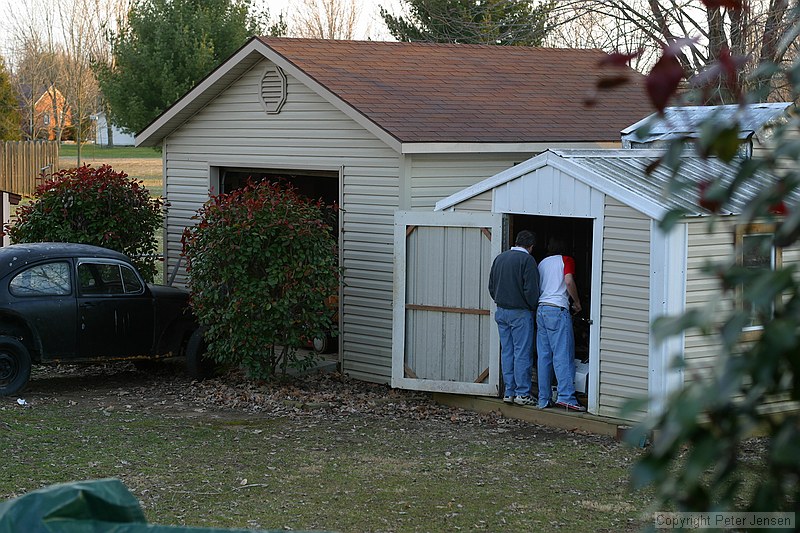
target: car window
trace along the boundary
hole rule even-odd
[[[143,290],[142,282],[132,268],[122,265],[121,266],[122,276],[123,280],[124,290],[126,294],[134,294],[139,293]]]
[[[84,261],[78,265],[78,277],[81,295],[95,295],[99,294],[111,295],[136,294],[142,292],[143,286],[137,274],[128,266],[116,263],[93,263]]]
[[[52,262],[33,266],[19,273],[10,281],[9,288],[12,295],[19,296],[62,296],[71,294],[70,265],[65,262]]]

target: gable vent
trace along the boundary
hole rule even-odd
[[[276,66],[268,66],[261,80],[261,98],[266,110],[267,114],[275,114],[279,113],[286,100],[287,84],[287,78],[281,69]]]

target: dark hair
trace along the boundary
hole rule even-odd
[[[548,255],[569,255],[565,245],[564,240],[558,237],[552,237],[548,239],[547,250]]]
[[[535,246],[536,242],[536,235],[530,231],[526,230],[522,230],[516,235],[515,245],[525,248]]]

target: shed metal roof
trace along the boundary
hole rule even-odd
[[[364,41],[351,41],[255,37],[137,135],[137,145],[154,146],[207,104],[247,70],[266,57],[399,151],[403,145],[428,143],[451,144],[501,144],[512,150],[515,143],[619,142],[620,130],[651,111],[646,95],[643,75],[625,67],[630,83],[603,94],[590,107],[584,104],[594,96],[598,79],[610,72],[599,63],[606,55],[601,50]]]
[[[703,122],[712,118],[716,123],[723,124],[738,125],[740,138],[747,138],[760,132],[767,125],[785,116],[794,103],[789,102],[757,103],[744,106],[738,105],[698,106],[679,106],[665,108],[663,115],[654,113],[622,130],[623,141],[642,143],[673,139],[677,137],[696,137]],[[638,131],[644,125],[648,131],[646,135]]]
[[[685,156],[674,179],[670,170],[660,165],[648,173],[647,169],[664,154],[663,150],[640,150],[620,149],[616,150],[549,150],[436,203],[435,210],[445,210],[473,197],[548,165],[566,172],[573,177],[602,192],[609,195],[655,219],[660,219],[671,209],[682,209],[690,216],[706,216],[711,212],[699,206],[698,184],[708,179],[720,177],[726,184],[735,178],[735,168],[716,159],[704,159],[698,156]],[[772,175],[761,173],[758,178],[739,188],[731,200],[723,206],[720,214],[740,214],[758,193],[763,185],[775,179]],[[687,187],[673,187],[676,183],[690,185]]]

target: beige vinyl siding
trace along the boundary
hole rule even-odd
[[[732,293],[723,293],[718,279],[713,274],[704,272],[705,265],[709,262],[720,263],[733,261],[735,237],[735,218],[717,219],[711,226],[708,217],[688,220],[688,231],[686,295],[686,310],[701,309],[708,313],[714,313],[722,317],[730,311],[733,304]],[[708,374],[718,362],[720,339],[716,334],[706,335],[696,329],[690,329],[685,334],[684,358],[686,365],[684,380],[688,383]]]
[[[492,212],[492,191],[490,190],[462,202],[454,206],[454,210],[459,211],[486,212]]]
[[[599,407],[598,415],[617,417],[619,408],[629,399],[648,396],[648,384],[650,265],[650,218],[606,195],[603,235],[603,267],[601,287]],[[646,414],[642,412],[633,414],[634,418]]]
[[[757,137],[754,139],[753,152],[754,159],[761,158],[770,158],[773,154],[777,145],[775,137],[769,136],[764,136],[765,132],[760,132],[763,139],[763,143]],[[791,171],[797,171],[798,167],[798,163],[796,159],[790,156],[782,156],[777,159],[774,173],[781,176]],[[784,132],[784,136],[781,142],[796,142],[800,141],[800,131],[796,128],[790,128]]]
[[[494,175],[536,154],[480,154],[468,153],[442,156],[438,155],[416,154],[411,161],[411,209],[432,209],[436,202]],[[458,210],[465,210],[462,206]]]
[[[246,166],[254,168],[313,169],[342,170],[342,215],[341,254],[344,268],[343,291],[343,370],[352,376],[369,381],[388,382],[391,374],[393,213],[398,208],[399,188],[399,157],[396,152],[297,80],[289,76],[286,103],[279,114],[267,115],[260,101],[260,83],[266,62],[262,62],[245,74],[167,139],[165,148],[166,196],[171,205],[168,216],[166,248],[171,268],[176,262],[181,248],[180,237],[184,227],[194,224],[191,217],[208,197],[210,166]],[[176,281],[183,284],[185,277],[181,274]]]
[[[782,258],[783,266],[787,267],[791,265],[796,265],[798,272],[795,273],[795,278],[800,283],[800,243],[796,242],[793,245],[782,250]]]
[[[706,309],[720,317],[719,323],[728,315],[734,303],[734,295],[732,291],[723,292],[718,279],[713,275],[703,271],[703,266],[710,260],[715,263],[734,262],[736,226],[737,218],[729,217],[709,225],[708,218],[689,220],[689,239],[687,267],[687,310],[694,308]],[[685,382],[689,383],[709,376],[719,363],[721,340],[717,334],[705,335],[693,328],[685,333]],[[775,412],[797,408],[795,404],[785,401],[785,395],[779,395],[768,400],[763,407],[766,411]],[[784,267],[800,263],[800,247],[796,244],[781,251],[782,263]]]

